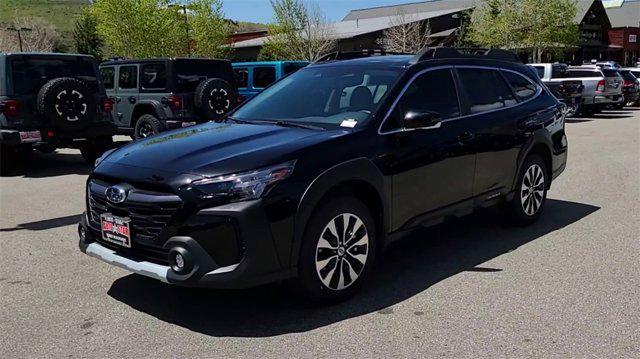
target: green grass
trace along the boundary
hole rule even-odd
[[[49,22],[62,32],[69,32],[73,30],[75,16],[81,12],[82,8],[88,4],[89,0],[0,0],[0,22],[5,24],[9,22],[15,17],[39,17],[43,18]]]

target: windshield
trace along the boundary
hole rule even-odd
[[[297,122],[325,127],[332,126],[354,127],[366,121],[385,97],[402,70],[398,68],[362,66],[346,66],[342,65],[305,68],[300,70],[263,91],[240,108],[231,116],[235,119],[248,121],[255,120]]]

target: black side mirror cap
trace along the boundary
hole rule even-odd
[[[404,124],[404,128],[409,129],[415,129],[435,127],[441,125],[442,118],[439,113],[431,112],[426,112],[408,111],[405,115],[403,120]]]

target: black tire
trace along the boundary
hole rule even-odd
[[[550,178],[546,164],[540,156],[534,154],[527,157],[524,162],[518,175],[513,198],[508,204],[509,214],[513,223],[517,225],[528,225],[534,223],[540,216],[543,211],[546,199]],[[537,179],[540,174],[542,176],[541,181]]]
[[[331,302],[343,300],[351,296],[363,285],[370,273],[375,261],[377,246],[376,226],[369,210],[363,203],[353,197],[338,197],[327,202],[316,210],[306,226],[298,266],[298,277],[294,284],[296,290],[308,298],[324,302]],[[338,234],[338,239],[332,234],[331,224]],[[348,218],[346,228],[343,224],[345,214]],[[342,242],[339,241],[340,233],[342,231]],[[342,268],[341,272],[336,272],[336,268]],[[345,241],[346,235],[351,237]]]
[[[616,104],[611,107],[615,110],[623,110],[625,105],[624,103],[619,103],[621,104]]]
[[[96,100],[93,93],[84,82],[75,78],[63,77],[48,81],[39,91],[37,97],[37,112],[55,128],[61,131],[74,131],[86,128],[96,119],[97,113]]]
[[[235,88],[225,80],[215,78],[211,78],[200,83],[197,87],[194,94],[194,104],[197,111],[202,116],[204,120],[220,120],[230,111],[235,107],[237,100],[237,92]]]
[[[96,159],[100,157],[104,152],[110,149],[113,145],[113,141],[111,137],[100,137],[92,139],[86,141],[79,146],[80,151],[83,158],[87,164],[94,165]]]
[[[148,137],[159,133],[165,130],[164,124],[156,117],[150,114],[145,114],[140,116],[136,122],[134,135],[134,139],[140,139]]]

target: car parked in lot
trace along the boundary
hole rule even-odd
[[[568,148],[562,104],[545,88],[538,78],[509,51],[493,50],[462,53],[452,48],[434,48],[415,55],[384,55],[378,52],[334,53],[274,84],[220,121],[172,131],[126,145],[102,156],[87,181],[87,208],[78,227],[80,249],[90,256],[146,276],[177,285],[211,287],[246,287],[279,280],[293,280],[299,290],[316,299],[342,299],[352,294],[363,284],[384,247],[413,229],[438,223],[448,216],[463,216],[480,207],[502,204],[516,224],[531,224],[541,216],[550,184],[565,168]]]
[[[538,76],[551,92],[563,103],[567,106],[567,116],[572,116],[579,111],[583,101],[583,94],[584,86],[581,80],[566,79],[568,66],[564,64],[554,63],[536,63],[531,65]]]
[[[569,66],[566,71],[565,75],[567,80],[581,80],[584,87],[583,92],[583,104],[580,112],[585,115],[591,115],[601,111],[607,107],[618,106],[623,103],[622,86],[622,79],[617,70],[606,69],[602,69],[595,66]]]
[[[623,88],[624,104],[631,106],[638,105],[640,104],[640,69],[631,69],[623,68],[618,70],[624,81]]]
[[[261,62],[240,62],[232,64],[236,76],[238,91],[243,100],[251,98],[268,86],[285,76],[295,72],[309,64],[307,61],[265,61]]]
[[[231,63],[225,60],[186,58],[159,58],[139,60],[116,60],[105,62],[100,65],[100,70],[107,92],[114,104],[113,109],[114,119],[121,134],[128,134],[137,139],[143,138],[171,129],[222,118],[237,105],[237,91]]]
[[[109,147],[116,130],[111,117],[111,104],[108,99],[98,73],[97,63],[93,57],[84,55],[45,53],[0,53],[0,139],[2,172],[8,170],[14,155],[18,150],[35,148],[44,152],[53,152],[56,148],[65,147],[79,148],[84,158],[91,163]]]

